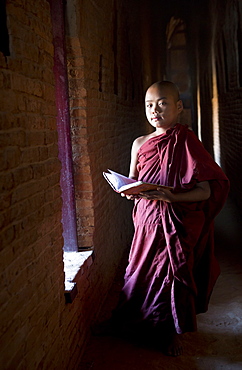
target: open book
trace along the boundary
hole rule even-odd
[[[159,187],[171,190],[173,189],[172,187],[161,185],[148,183],[132,179],[108,169],[107,171],[103,172],[103,175],[109,184],[113,189],[115,191],[119,193],[123,193],[127,195],[133,195],[138,194],[142,192],[152,190],[156,190],[158,186]]]

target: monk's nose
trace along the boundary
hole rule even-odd
[[[154,105],[153,109],[153,113],[159,113],[160,112],[160,108],[158,104]]]

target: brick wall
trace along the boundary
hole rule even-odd
[[[132,29],[138,21],[130,23],[128,9],[117,1],[116,6],[117,15],[115,20],[113,2],[108,0],[101,3],[97,1],[68,2],[67,19],[73,18],[67,25],[67,50],[74,168],[77,212],[78,240],[80,248],[94,246],[96,258],[87,260],[77,277],[78,295],[72,304],[65,304],[64,295],[63,248],[61,217],[60,163],[58,157],[53,59],[52,29],[48,2],[40,0],[25,2],[21,0],[8,0],[6,5],[8,30],[10,38],[10,57],[0,55],[1,71],[0,77],[1,97],[0,132],[1,148],[0,164],[1,178],[0,248],[1,284],[0,336],[1,340],[0,365],[1,369],[76,369],[90,331],[90,325],[94,320],[110,286],[121,256],[130,242],[132,232],[131,213],[132,204],[114,193],[102,177],[102,171],[109,167],[127,174],[132,140],[144,131],[146,125],[143,110],[143,89],[140,35]]]
[[[25,368],[34,369],[46,354],[52,343],[58,336],[57,328],[60,317],[60,305],[64,306],[63,287],[62,236],[61,218],[60,165],[58,158],[57,134],[56,129],[53,68],[53,47],[48,3],[44,1],[30,1],[26,4],[21,1],[7,1],[7,20],[10,39],[10,56],[6,58],[1,54],[0,59],[1,66],[0,83],[1,95],[0,134],[1,148],[0,165],[1,187],[0,218],[1,230],[0,234],[1,294],[0,330],[1,342],[0,367],[10,369]],[[50,341],[51,331],[56,332]]]
[[[22,2],[7,2],[8,24],[11,46],[11,56],[6,59],[1,54],[1,209],[1,249],[0,253],[1,275],[1,309],[0,316],[1,328],[0,335],[2,344],[0,358],[1,368],[12,369],[61,368],[70,362],[77,361],[80,355],[80,348],[75,348],[83,343],[85,331],[81,328],[86,316],[80,316],[81,303],[79,298],[71,307],[65,306],[64,297],[64,279],[62,257],[61,196],[59,183],[60,165],[58,158],[56,123],[56,111],[54,98],[53,55],[51,28],[48,2],[30,2],[25,8]],[[85,292],[87,281],[83,280],[81,293]]]

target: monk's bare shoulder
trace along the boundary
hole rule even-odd
[[[155,136],[155,134],[153,133],[150,134],[141,136],[135,139],[133,143],[133,147],[137,152],[139,149],[146,141]]]
[[[141,146],[150,138],[154,136],[153,132],[152,134],[141,136],[135,139],[132,146],[131,155],[130,169],[129,176],[131,178],[138,179],[137,162],[138,164],[138,152]]]

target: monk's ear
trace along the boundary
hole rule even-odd
[[[177,104],[177,108],[179,112],[180,113],[183,109],[183,105],[182,100],[178,100]]]

